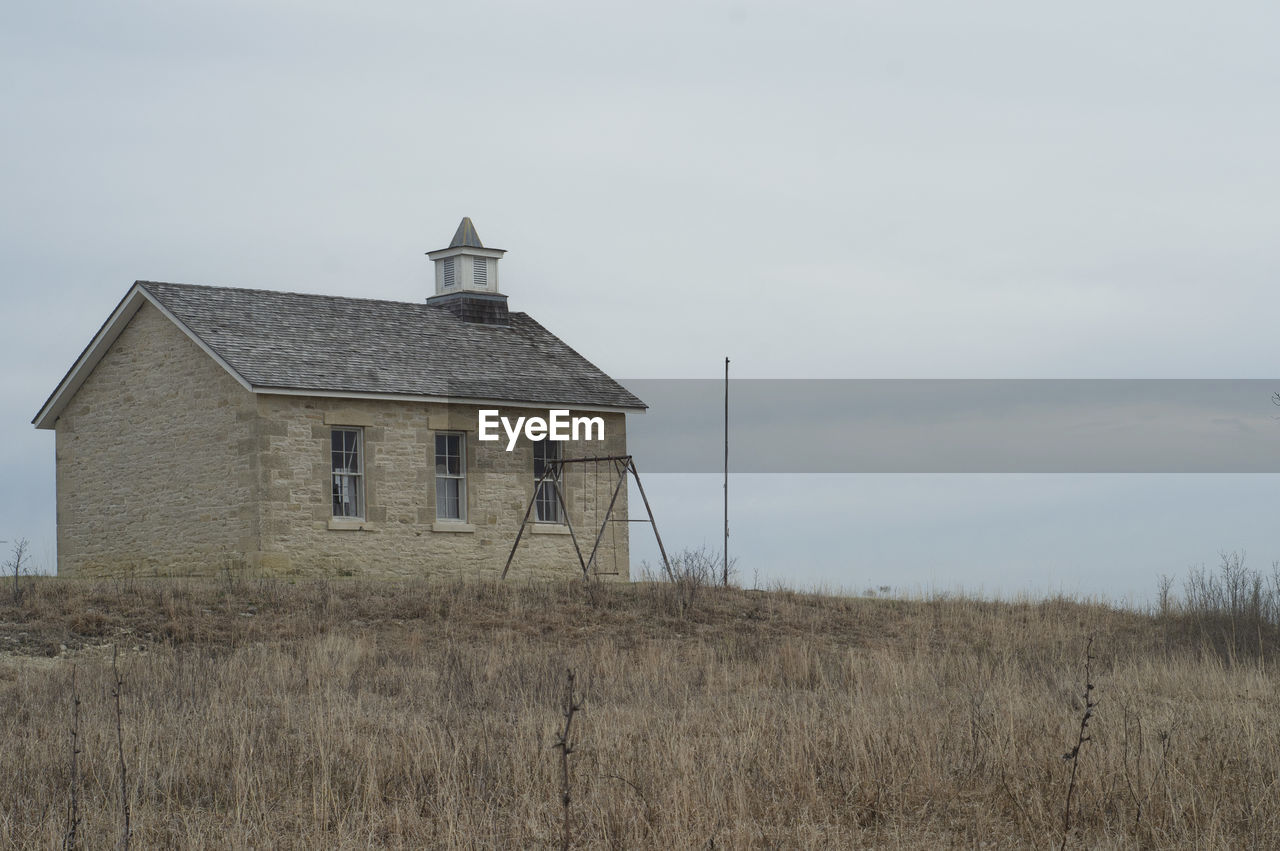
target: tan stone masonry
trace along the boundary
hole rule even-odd
[[[406,577],[429,575],[495,576],[501,569],[533,491],[533,445],[522,438],[513,451],[505,451],[505,441],[478,442],[475,406],[258,394],[246,390],[153,306],[142,306],[91,373],[56,423],[59,574],[75,576],[129,573],[175,575],[212,574],[225,568],[286,576],[376,575]],[[337,425],[363,429],[366,492],[363,522],[332,522],[330,432]],[[467,523],[441,523],[436,520],[434,439],[442,429],[466,434]],[[610,467],[569,466],[564,494],[585,554],[613,490]],[[580,571],[564,527],[541,526],[521,542],[511,575],[571,576]],[[606,441],[562,444],[565,457],[625,453],[625,415],[605,413]],[[606,532],[599,558],[600,570],[628,573],[628,525],[615,522]],[[547,411],[502,407],[503,416],[546,416]],[[625,488],[614,516],[627,517]]]

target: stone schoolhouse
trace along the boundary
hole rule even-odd
[[[500,573],[532,500],[534,506],[512,567],[513,575],[581,575],[568,524],[587,551],[602,523],[614,481],[601,483],[583,466],[533,490],[547,459],[626,454],[626,413],[645,409],[640,400],[526,314],[509,311],[497,274],[503,250],[484,247],[469,219],[463,219],[449,247],[427,253],[435,265],[435,295],[416,303],[142,281],[134,284],[32,421],[56,433],[57,553],[59,575],[209,575],[229,567],[273,575],[486,576]],[[480,409],[499,409],[504,417],[547,416],[551,408],[604,420],[604,440],[556,441],[480,441],[477,430]],[[594,571],[628,576],[627,522],[608,523]],[[612,516],[627,517],[625,486]]]

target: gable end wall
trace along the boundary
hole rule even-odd
[[[257,533],[256,407],[254,397],[154,307],[147,303],[133,317],[56,422],[58,575],[75,576],[114,574],[212,574],[227,566],[243,566],[259,548]]]

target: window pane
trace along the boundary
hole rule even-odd
[[[337,517],[360,517],[360,477],[337,474],[333,478],[333,515]]]
[[[352,430],[341,430],[335,429],[332,434],[332,465],[334,472],[360,473],[359,432]]]
[[[436,434],[436,471],[438,475],[445,475],[456,476],[461,474],[460,459],[460,436],[447,434]]]
[[[350,472],[356,473],[360,471],[359,447],[359,433],[352,430],[344,431],[344,442],[346,469]]]
[[[560,522],[560,506],[557,498],[556,487],[552,482],[547,481],[539,485],[536,503],[537,520],[541,522]]]
[[[437,497],[437,517],[445,519],[461,519],[460,509],[461,505],[460,496],[460,480],[455,479],[439,478],[436,483]]]

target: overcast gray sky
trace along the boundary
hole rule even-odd
[[[616,377],[715,378],[727,353],[739,378],[1273,378],[1278,374],[1280,143],[1279,7],[1262,3],[787,3],[526,3],[130,2],[15,5],[0,32],[0,276],[5,290],[0,457],[10,485],[0,491],[0,539],[25,533],[52,560],[53,440],[28,421],[132,281],[140,278],[416,300],[429,292],[428,250],[446,245],[461,215],[471,215],[485,243],[509,250],[501,277],[514,309],[525,310]],[[1062,575],[1097,577],[1082,590],[1120,595],[1230,548],[1247,548],[1256,567],[1280,557],[1280,545],[1267,522],[1280,482],[1274,477],[1108,477],[941,479],[894,477],[865,477],[754,477],[735,505],[745,575],[839,586],[936,581],[994,590],[1026,588]],[[652,485],[677,541],[717,540],[718,481],[669,477]],[[990,540],[1017,541],[1006,563],[992,567]],[[831,513],[859,534],[827,535]],[[1084,522],[1101,511],[1116,528],[1108,532]]]

